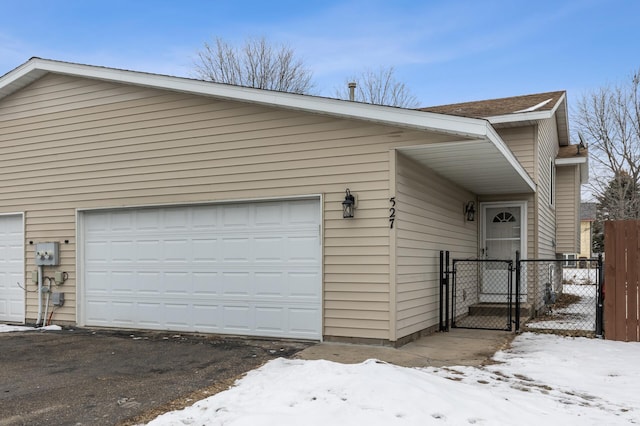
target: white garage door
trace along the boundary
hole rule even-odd
[[[0,321],[9,322],[24,323],[25,319],[25,295],[24,291],[18,284],[24,286],[23,272],[24,268],[23,221],[22,215],[4,215],[0,217]]]
[[[321,278],[320,207],[318,199],[286,201],[85,212],[83,216],[83,301],[81,317],[85,325],[234,334],[315,339],[321,339]]]

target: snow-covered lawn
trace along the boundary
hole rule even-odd
[[[149,425],[279,425],[319,425],[460,425],[467,424],[490,425],[615,425],[640,424],[640,344],[527,333],[517,336],[510,348],[495,354],[496,364],[483,367],[459,367],[410,369],[372,360],[359,364],[347,365],[324,361],[311,361],[276,359],[249,373],[231,389],[198,402],[183,410],[167,413],[153,420]]]

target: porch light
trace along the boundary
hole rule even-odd
[[[475,219],[475,205],[474,201],[469,201],[465,206],[464,210],[466,221],[474,221]]]
[[[355,197],[351,194],[349,189],[347,187],[345,198],[343,202],[342,201],[343,213],[343,218],[353,218],[354,216],[355,202]]]

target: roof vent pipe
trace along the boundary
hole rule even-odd
[[[355,99],[355,94],[356,82],[350,82],[348,83],[349,93],[349,99],[350,101],[354,101]]]

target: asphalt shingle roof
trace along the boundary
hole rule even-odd
[[[555,91],[542,93],[511,97],[470,102],[419,108],[422,111],[474,118],[483,118],[511,114],[523,113],[533,111],[542,111],[551,110],[558,102],[565,91]]]

